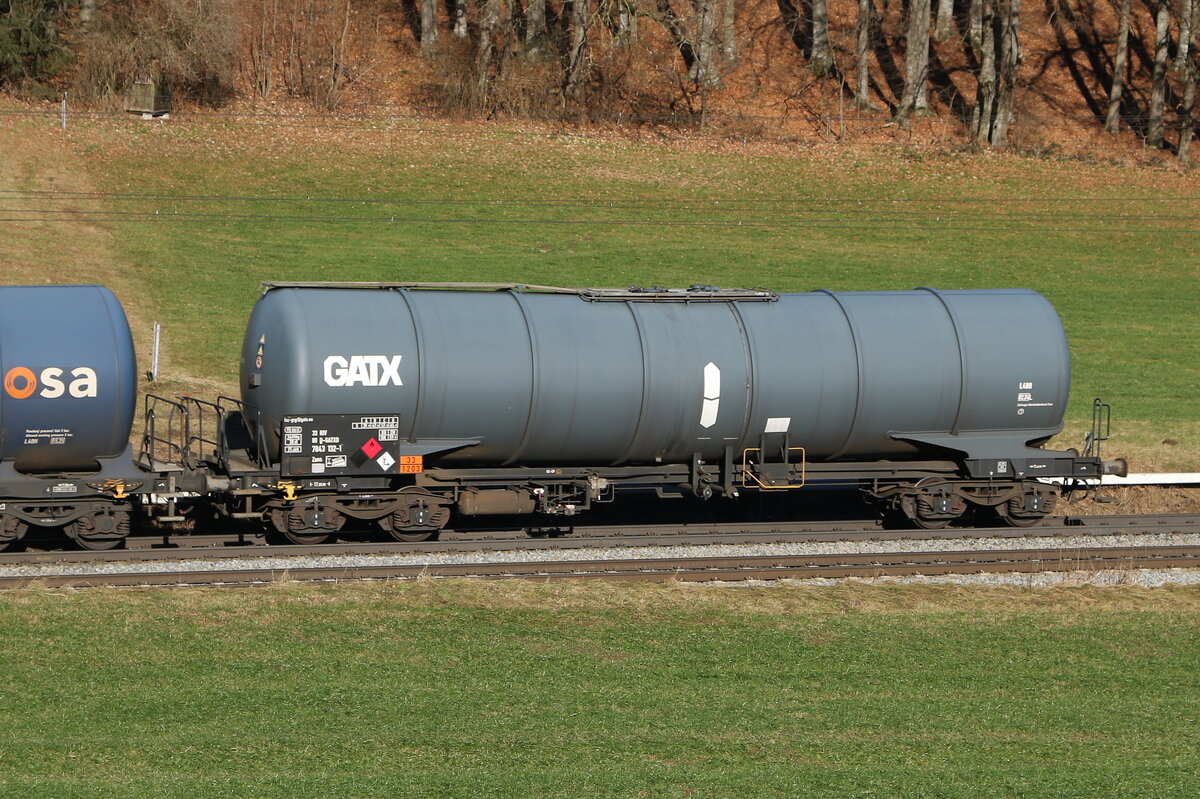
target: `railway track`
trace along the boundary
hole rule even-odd
[[[16,588],[37,585],[51,587],[158,586],[254,586],[286,581],[329,583],[369,580],[404,580],[445,578],[566,580],[679,581],[734,581],[821,577],[829,578],[1064,571],[1126,570],[1148,568],[1194,568],[1200,565],[1200,546],[1180,547],[1109,547],[1070,549],[1037,549],[990,551],[916,552],[854,554],[630,559],[520,563],[433,564],[339,567],[304,567],[280,569],[238,569],[197,572],[72,575],[49,575],[33,579],[26,577],[0,577],[0,588]]]
[[[398,542],[333,544],[316,546],[229,546],[237,536],[196,537],[183,546],[152,546],[144,539],[130,549],[105,552],[25,552],[0,554],[0,588],[30,585],[73,586],[257,585],[284,580],[331,582],[354,580],[460,577],[492,578],[666,580],[725,580],[998,572],[1191,567],[1200,565],[1200,546],[1160,546],[1184,543],[1163,534],[1200,534],[1200,517],[1189,515],[1137,517],[1061,517],[1031,529],[981,528],[942,530],[883,530],[873,525],[836,522],[798,526],[777,523],[628,526],[617,528],[580,528],[555,538],[528,538],[523,530],[480,530],[455,540],[407,544]],[[705,547],[851,542],[856,552],[817,554],[699,554]],[[983,539],[1085,538],[1093,540],[1087,545],[1059,542],[1054,546],[1004,549],[998,542],[970,549],[968,541]],[[918,551],[920,543],[897,552],[895,542],[961,541],[965,544],[959,550]],[[1094,539],[1107,536],[1146,537],[1154,546],[1094,546]],[[477,553],[479,558],[457,562],[445,562],[446,553]],[[593,552],[570,558],[573,550],[619,548],[620,554]],[[678,547],[668,558],[651,547]],[[491,553],[516,554],[518,558],[498,561]],[[646,548],[646,557],[630,556],[629,549]],[[864,552],[863,542],[880,543],[879,548]],[[560,550],[565,557],[545,557]]]
[[[1134,535],[1170,532],[1200,534],[1200,515],[1166,514],[1145,516],[1106,516],[1052,517],[1033,528],[993,527],[950,528],[942,530],[883,529],[877,521],[767,522],[702,523],[602,526],[583,526],[552,530],[540,527],[541,536],[531,537],[526,528],[485,529],[449,531],[439,540],[419,543],[364,541],[347,541],[317,545],[266,545],[265,539],[235,534],[162,537],[144,536],[127,538],[126,549],[103,551],[25,551],[0,553],[0,566],[23,564],[105,563],[267,557],[303,557],[341,555],[408,555],[420,553],[456,553],[522,550],[532,551],[627,547],[886,541],[961,540],[988,538],[1049,538],[1084,535],[1095,536]]]

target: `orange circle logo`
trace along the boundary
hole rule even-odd
[[[6,392],[15,399],[22,399],[27,398],[33,394],[37,386],[36,378],[33,372],[25,367],[14,367],[7,372],[4,379],[4,387]],[[23,381],[23,385],[18,388],[18,381]]]

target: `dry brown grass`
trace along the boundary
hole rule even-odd
[[[210,623],[215,618],[251,620],[268,628],[299,606],[343,610],[361,619],[473,609],[619,614],[651,622],[683,609],[696,614],[737,614],[767,625],[772,617],[872,614],[1011,614],[1034,613],[1065,617],[1092,611],[1162,611],[1190,613],[1200,611],[1200,587],[1170,585],[1153,589],[1130,585],[1103,587],[1081,584],[1041,588],[993,586],[870,584],[852,580],[833,586],[780,585],[763,587],[684,583],[660,584],[625,584],[613,582],[573,582],[493,581],[454,579],[387,584],[354,583],[337,586],[314,586],[289,582],[256,589],[185,589],[169,592],[128,589],[72,591],[32,588],[0,594],[0,601],[9,605],[37,607],[48,597],[89,607],[120,604],[131,623],[169,613]]]

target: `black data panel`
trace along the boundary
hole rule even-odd
[[[400,417],[396,415],[308,415],[310,416],[283,416],[281,434],[281,475],[287,476],[334,475],[394,475],[410,469],[403,468],[398,434]]]

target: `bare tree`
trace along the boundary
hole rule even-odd
[[[972,117],[972,127],[976,142],[980,144],[987,144],[990,140],[997,79],[995,55],[995,33],[993,20],[994,12],[992,0],[979,0],[981,27],[980,58],[976,103]]]
[[[274,84],[273,60],[277,50],[277,32],[280,13],[279,0],[261,0],[261,2],[249,5],[245,11],[248,30],[247,40],[249,56],[250,75],[255,95],[261,99],[268,99]]]
[[[720,73],[717,63],[717,37],[716,0],[695,0],[693,16],[696,31],[695,38],[695,58],[690,71],[690,76],[696,84],[708,88],[717,88],[721,82]]]
[[[1195,105],[1197,69],[1194,62],[1193,51],[1193,41],[1197,29],[1200,25],[1200,4],[1192,0],[1185,0],[1181,15],[1179,51],[1181,56],[1176,63],[1182,62],[1181,76],[1183,83],[1183,98],[1181,112],[1180,134],[1178,157],[1184,166],[1191,166],[1190,147],[1195,125],[1194,115]],[[1186,19],[1186,36],[1183,28]]]
[[[590,0],[573,0],[571,8],[570,29],[570,43],[567,56],[564,86],[564,96],[575,99],[579,98],[581,91],[581,80],[584,71],[589,28],[591,17],[591,7]]]
[[[970,0],[968,11],[969,42],[971,47],[977,55],[982,54],[983,42],[983,24],[984,6],[987,0]]]
[[[869,64],[870,44],[874,21],[874,7],[873,0],[857,0],[855,77],[856,81],[855,97],[854,104],[861,108],[873,108],[869,95]]]
[[[479,29],[479,40],[476,52],[476,99],[482,105],[486,100],[490,83],[494,48],[494,36],[500,21],[500,0],[483,0],[480,10]]]
[[[809,65],[815,75],[823,77],[832,73],[835,66],[833,55],[830,45],[827,0],[811,0],[810,6],[812,17],[812,32],[811,53],[809,59]]]
[[[943,42],[949,39],[951,35],[953,24],[953,16],[954,0],[938,0],[937,4],[936,23],[934,33],[934,39],[939,42]]]
[[[736,0],[724,0],[722,12],[722,28],[721,37],[722,55],[726,64],[731,66],[737,63],[736,18]]]
[[[930,19],[931,13],[930,0],[912,0],[909,6],[906,45],[906,65],[903,91],[896,117],[901,124],[906,124],[909,113],[914,111],[921,112],[928,109],[925,86],[928,74],[930,38]]]
[[[636,0],[616,0],[617,10],[617,34],[616,39],[619,44],[624,45],[637,39],[637,13]]]
[[[1017,81],[1021,55],[1019,35],[1020,5],[1021,0],[1000,0],[997,6],[1000,13],[996,16],[999,29],[998,53],[999,59],[998,77],[999,81],[996,103],[996,114],[989,141],[993,146],[1000,147],[1006,146],[1008,129],[1013,116]]]
[[[546,20],[546,0],[529,0],[526,15],[525,43],[532,49],[537,49],[545,38],[547,29]]]
[[[422,57],[427,58],[431,57],[435,51],[438,42],[437,13],[436,0],[420,0],[420,52]]]
[[[1174,68],[1181,76],[1189,62],[1189,58],[1194,28],[1196,4],[1193,0],[1182,0],[1179,15],[1179,38]]]
[[[1156,17],[1155,52],[1146,140],[1146,144],[1151,147],[1161,147],[1163,140],[1163,112],[1164,112],[1169,39],[1170,5],[1169,0],[1157,0],[1155,13]]]
[[[453,22],[452,33],[456,38],[463,39],[467,38],[468,34],[467,20],[468,12],[468,0],[454,0],[453,13]]]
[[[1128,47],[1130,6],[1130,0],[1121,0],[1118,15],[1118,32],[1113,67],[1113,74],[1105,125],[1107,131],[1114,134],[1118,132],[1120,119],[1120,104],[1124,86]]]

